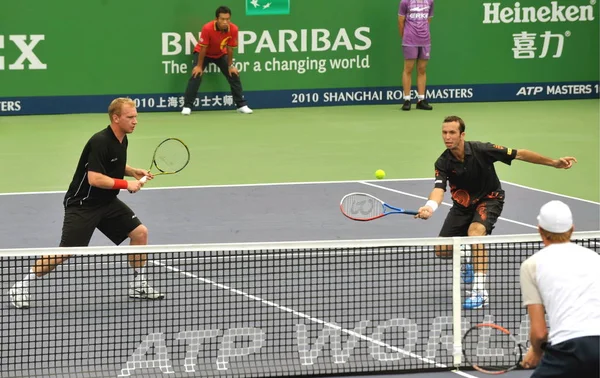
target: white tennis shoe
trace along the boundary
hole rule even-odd
[[[153,300],[160,299],[164,298],[164,295],[148,285],[147,281],[135,280],[130,283],[129,292],[129,297],[137,299],[148,299]]]
[[[29,308],[30,306],[29,302],[30,298],[29,291],[27,287],[18,286],[17,282],[9,291],[10,300],[12,306],[19,309],[24,308]]]
[[[246,114],[252,114],[253,112],[254,111],[247,106],[243,106],[237,109],[238,114],[239,113]]]

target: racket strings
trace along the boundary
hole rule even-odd
[[[354,217],[359,218],[370,218],[379,216],[384,213],[383,207],[380,202],[373,198],[367,196],[361,195],[350,195],[343,199],[342,204],[343,211],[348,214]]]
[[[521,349],[516,339],[511,335],[490,327],[483,327],[470,331],[466,336],[464,342],[465,354],[470,364],[474,366],[477,370],[481,370],[491,372],[505,371],[513,368],[521,361]]]
[[[183,143],[174,139],[163,142],[156,150],[154,159],[154,163],[157,169],[163,172],[172,173],[180,171],[186,166],[189,161],[189,151]]]

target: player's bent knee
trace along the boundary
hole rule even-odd
[[[474,222],[469,225],[468,232],[467,231],[468,236],[484,236],[487,234],[486,227],[482,224],[478,222]]]
[[[147,227],[143,225],[140,225],[134,229],[129,235],[130,239],[137,244],[146,244],[148,239],[148,231]]]
[[[452,258],[452,255],[453,251],[452,246],[446,245],[442,246],[435,246],[435,253],[436,257],[445,259]]]

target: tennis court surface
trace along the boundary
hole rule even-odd
[[[517,273],[521,262],[541,247],[535,233],[536,215],[542,203],[558,198],[570,205],[575,217],[578,244],[600,251],[600,204],[504,183],[508,199],[493,236],[482,239],[435,239],[449,206],[442,206],[431,220],[423,221],[396,214],[371,222],[352,222],[341,214],[338,207],[341,196],[353,191],[370,193],[395,206],[418,209],[433,186],[430,179],[365,182],[309,183],[161,189],[148,189],[134,195],[120,194],[150,230],[150,246],[110,248],[105,236],[95,234],[91,248],[69,251],[78,255],[32,285],[30,309],[12,309],[6,294],[11,285],[25,274],[37,255],[66,252],[46,248],[57,244],[60,235],[62,193],[0,194],[4,220],[0,243],[2,250],[0,377],[62,376],[67,377],[164,377],[221,376],[240,377],[352,375],[369,373],[416,374],[420,377],[481,377],[460,361],[461,371],[435,372],[451,369],[457,361],[455,346],[468,326],[485,321],[503,325],[525,343],[529,328],[525,309],[521,307]],[[435,258],[433,247],[455,241],[457,258],[462,247],[482,242],[490,252],[489,306],[478,310],[463,310],[460,305],[471,285],[461,281],[461,259],[443,260]],[[156,302],[128,298],[128,284],[133,274],[127,263],[127,253],[148,253],[148,283],[166,295]],[[531,372],[517,371],[508,376],[527,377]]]

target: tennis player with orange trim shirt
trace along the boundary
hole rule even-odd
[[[434,188],[431,192],[425,205],[419,208],[415,218],[427,219],[431,217],[443,200],[447,185],[449,184],[453,204],[439,233],[440,237],[482,236],[491,234],[503,209],[505,194],[493,164],[498,161],[510,165],[514,159],[536,164],[549,166],[561,169],[569,169],[577,160],[573,157],[563,157],[555,160],[525,149],[514,149],[489,143],[474,141],[465,141],[465,122],[458,116],[449,116],[444,119],[442,127],[442,136],[446,149],[435,163],[435,179]],[[474,245],[472,252],[472,264],[466,264],[462,276],[465,283],[473,283],[471,294],[464,302],[463,308],[468,309],[482,308],[488,304],[488,292],[486,288],[486,277],[488,270],[488,257],[483,245]],[[452,258],[452,246],[436,246],[435,251],[437,258]]]
[[[129,237],[131,245],[147,245],[148,230],[129,207],[116,197],[122,188],[134,193],[140,190],[144,184],[139,181],[143,176],[152,179],[153,175],[144,169],[134,168],[126,164],[128,141],[127,135],[133,132],[137,124],[137,113],[135,104],[130,98],[117,98],[110,103],[108,110],[110,125],[92,136],[83,149],[70,185],[64,197],[64,216],[60,247],[87,247],[96,228],[108,237],[117,246]],[[29,286],[32,281],[40,278],[52,271],[71,256],[66,254],[43,256],[37,260],[29,272],[9,290],[11,305],[17,308],[30,308]],[[137,299],[160,299],[165,296],[149,286],[145,276],[146,254],[132,254],[128,256],[129,264],[133,270],[133,277],[129,286],[129,297]],[[134,176],[135,180],[124,181],[124,176]]]
[[[192,76],[190,77],[184,97],[184,104],[181,114],[186,115],[190,115],[200,87],[204,71],[209,63],[213,63],[217,65],[222,73],[229,82],[233,99],[239,113],[249,114],[254,112],[248,107],[243,95],[243,91],[241,82],[237,68],[233,64],[233,49],[238,46],[238,27],[231,22],[231,9],[225,6],[220,6],[215,13],[216,19],[205,24],[202,29],[200,38],[194,50],[193,57],[193,65]]]

